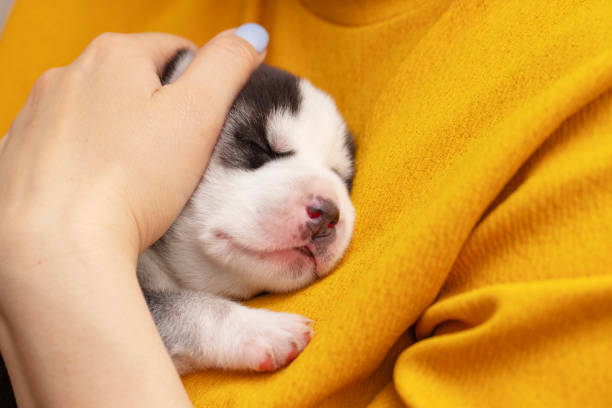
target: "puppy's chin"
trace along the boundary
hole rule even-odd
[[[249,247],[224,234],[216,233],[213,238],[200,243],[206,254],[216,263],[221,265],[224,271],[238,276],[242,282],[249,282],[263,290],[274,292],[285,292],[295,290],[307,285],[323,274],[328,273],[331,267],[325,265],[319,265],[317,259],[309,252],[294,247],[266,250],[256,250]],[[323,266],[325,269],[317,270]]]
[[[279,293],[291,291],[299,289],[315,281],[318,277],[316,260],[303,254],[295,249],[290,249],[271,253],[255,254],[245,255],[251,259],[246,269],[251,278],[255,278],[259,283],[263,284],[263,289],[270,292]]]

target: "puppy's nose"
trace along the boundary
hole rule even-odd
[[[334,228],[339,219],[339,211],[336,205],[331,200],[325,199],[318,199],[316,204],[311,206],[306,206],[306,211],[310,219],[309,225],[312,233],[311,239],[314,240],[326,237],[332,234]]]

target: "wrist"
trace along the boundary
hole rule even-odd
[[[93,210],[83,211],[72,209],[59,210],[50,208],[16,212],[4,211],[0,207],[0,277],[4,274],[14,274],[57,261],[68,262],[72,259],[85,259],[89,257],[97,258],[107,256],[129,260],[135,264],[139,251],[139,237],[132,227],[133,223],[129,216],[110,218],[106,221],[103,216],[91,216],[87,214],[101,214]]]
[[[31,299],[33,291],[42,290],[54,291],[60,297],[62,292],[75,288],[65,283],[77,279],[92,284],[111,275],[119,273],[134,273],[138,254],[138,247],[133,239],[112,230],[104,230],[92,227],[86,228],[84,223],[79,225],[67,224],[60,226],[47,223],[34,223],[22,219],[18,226],[7,222],[0,230],[0,307],[4,312],[13,298],[23,296]],[[108,267],[101,271],[96,269],[98,276],[91,271],[91,265],[103,266],[107,263]]]

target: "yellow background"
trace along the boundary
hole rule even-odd
[[[185,377],[184,383],[196,406],[395,406],[404,403],[414,407],[609,406],[612,396],[612,93],[612,3],[608,0],[575,1],[465,0],[358,0],[350,2],[329,0],[223,1],[18,0],[0,40],[0,134],[4,134],[26,98],[35,79],[47,68],[69,64],[97,34],[106,31],[128,32],[157,31],[176,33],[201,44],[221,30],[252,20],[263,24],[272,34],[267,61],[308,78],[335,97],[358,141],[357,175],[352,196],[358,215],[353,244],[338,271],[297,294],[260,298],[250,304],[304,314],[316,321],[316,337],[290,366],[273,374],[202,372]]]

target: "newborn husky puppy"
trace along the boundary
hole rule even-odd
[[[352,138],[332,99],[305,80],[263,63],[252,75],[232,106],[201,182],[182,212],[166,234],[140,256],[138,264],[138,277],[149,307],[161,336],[180,374],[208,367],[244,370],[271,371],[287,364],[297,356],[309,342],[312,332],[310,319],[297,315],[247,307],[235,302],[265,291],[275,293],[293,291],[327,275],[342,256],[351,238],[355,215],[349,196],[354,174],[354,146]],[[193,57],[191,52],[182,50],[169,62],[161,78],[163,84],[171,83],[183,72]]]

